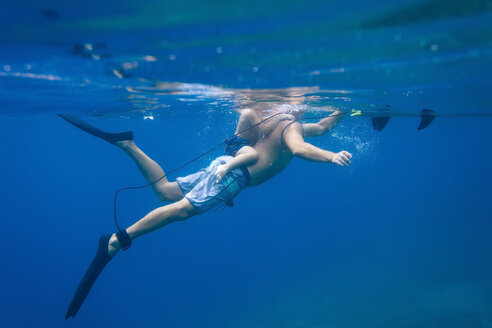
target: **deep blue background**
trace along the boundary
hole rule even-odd
[[[393,110],[419,112],[424,106],[443,112],[490,112],[491,33],[490,1],[484,1],[484,9],[470,13],[462,0],[460,15],[444,8],[433,16],[414,15],[407,0],[398,6],[390,2],[300,2],[226,5],[216,2],[206,10],[195,3],[181,5],[147,0],[136,6],[123,0],[94,6],[46,1],[45,5],[7,1],[0,52],[0,207],[2,230],[0,241],[0,326],[5,327],[105,327],[116,324],[120,327],[492,327],[492,235],[490,117],[453,118],[438,117],[429,128],[417,132],[418,118],[394,118],[382,132],[373,131],[368,119],[346,117],[332,133],[311,142],[332,151],[347,150],[354,154],[352,166],[344,168],[295,160],[282,174],[261,186],[247,189],[234,201],[236,206],[171,225],[134,242],[134,247],[114,259],[99,278],[75,320],[63,321],[71,296],[92,257],[100,234],[114,231],[112,216],[113,193],[122,186],[145,184],[130,158],[114,147],[79,131],[54,115],[58,112],[75,112],[97,126],[113,131],[133,129],[138,145],[168,171],[208,149],[233,133],[238,116],[230,102],[210,96],[161,95],[154,88],[142,96],[125,88],[148,87],[140,78],[220,85],[236,88],[271,88],[309,86],[350,91],[343,100],[338,93],[306,98],[315,106],[333,105],[345,109],[390,105]],[[127,226],[161,204],[150,190],[125,192],[119,202],[120,221]],[[71,54],[73,42],[107,41],[109,58],[94,60]],[[119,80],[110,71],[134,60],[140,65],[128,71],[134,78]],[[42,8],[58,8],[63,20],[53,22],[38,15]],[[180,171],[180,175],[195,171],[220,154],[220,150]],[[397,24],[383,20],[400,7],[406,10]],[[171,5],[171,16],[148,16],[155,4],[160,11]],[[142,61],[144,55],[155,55],[157,62]],[[436,1],[428,1],[425,11],[430,14]],[[156,119],[141,119],[150,114]]]
[[[135,247],[115,259],[100,278],[75,321],[68,323],[79,327],[108,325],[123,316],[122,327],[133,325],[189,327],[193,326],[292,325],[298,321],[360,326],[401,325],[463,326],[490,316],[490,250],[491,208],[489,204],[491,151],[484,141],[490,139],[487,120],[442,120],[419,134],[408,121],[400,120],[379,135],[363,126],[373,144],[367,153],[359,153],[349,142],[344,149],[354,152],[354,163],[349,169],[295,160],[282,175],[260,187],[248,189],[237,199],[235,207],[175,224],[135,242]],[[63,325],[63,315],[77,281],[92,257],[98,234],[113,231],[111,205],[113,192],[120,186],[143,183],[132,162],[112,146],[83,134],[55,117],[1,119],[1,137],[7,157],[1,162],[3,235],[2,240],[2,317],[7,326]],[[167,168],[176,166],[193,155],[188,147],[200,127],[198,123],[121,121],[106,122],[117,128],[129,127],[134,130],[139,144]],[[150,190],[123,194],[120,204],[121,221],[129,223],[160,204]],[[336,151],[341,148],[340,143],[327,136],[318,143]],[[350,137],[351,121],[337,128],[336,132]]]

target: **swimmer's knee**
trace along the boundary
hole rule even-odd
[[[184,198],[179,201],[173,204],[175,207],[176,212],[175,213],[175,217],[179,219],[184,220],[198,213],[198,210],[185,198]]]
[[[160,200],[164,202],[171,202],[176,200],[174,199],[173,199],[172,195],[169,194],[160,190],[156,192],[159,199]]]
[[[160,200],[164,202],[169,202],[173,201],[172,197],[173,196],[168,193],[164,191],[160,190],[156,190],[156,193],[159,199]]]

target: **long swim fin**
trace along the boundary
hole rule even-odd
[[[112,133],[101,130],[89,124],[78,117],[74,115],[68,114],[58,114],[61,118],[78,128],[85,132],[114,144],[119,141],[129,140],[133,140],[133,132],[129,131],[118,133]]]
[[[430,109],[423,109],[422,112],[421,117],[421,121],[418,127],[416,128],[419,130],[421,130],[429,126],[433,121],[435,117],[434,111]]]
[[[75,317],[94,283],[104,268],[111,259],[108,253],[108,245],[111,235],[102,235],[99,239],[99,243],[97,252],[92,262],[79,284],[73,296],[70,304],[65,315],[65,319],[68,319],[70,317],[74,318]]]

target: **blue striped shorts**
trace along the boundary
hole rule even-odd
[[[221,204],[228,203],[242,191],[247,185],[249,181],[249,174],[246,168],[239,168],[232,170],[218,183],[215,174],[218,166],[229,162],[234,158],[231,156],[221,156],[213,161],[208,167],[188,176],[176,178],[176,180],[183,193],[193,206],[198,209],[199,213],[204,213]]]

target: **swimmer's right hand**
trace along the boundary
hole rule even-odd
[[[227,164],[219,165],[215,173],[216,178],[216,182],[220,182],[229,171],[229,168]]]
[[[351,162],[352,154],[346,151],[342,151],[338,153],[335,153],[332,160],[333,163],[343,167],[343,166],[347,166],[350,165]]]

